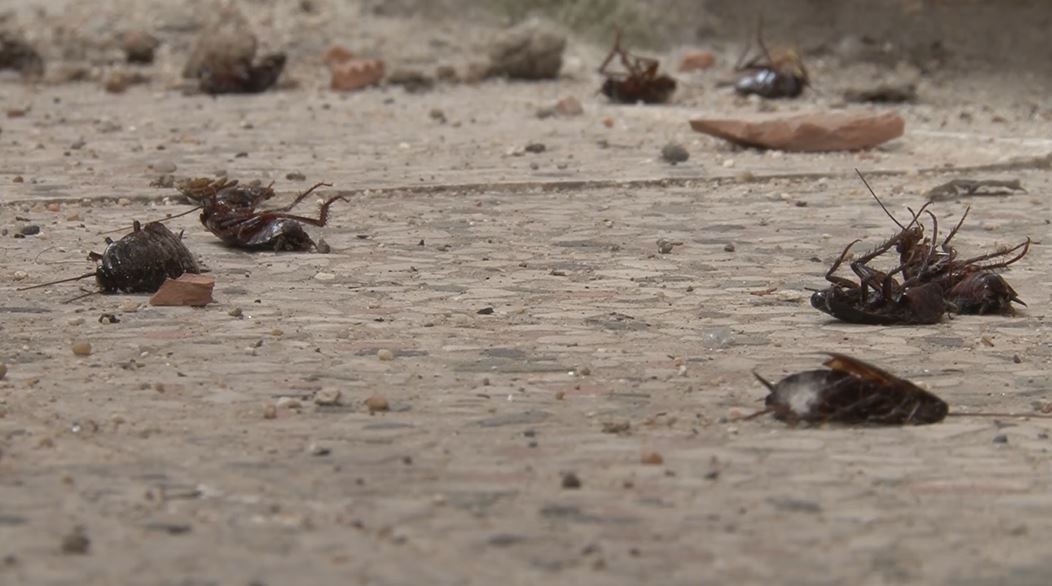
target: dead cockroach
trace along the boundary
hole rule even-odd
[[[947,403],[935,395],[918,387],[909,381],[898,378],[870,364],[843,354],[829,353],[830,358],[823,363],[829,370],[810,370],[791,375],[773,384],[754,372],[754,376],[770,391],[765,400],[765,409],[747,418],[771,412],[775,418],[794,424],[800,422],[815,424],[827,423],[900,425],[937,423],[947,416],[949,409]]]
[[[177,278],[184,273],[200,273],[201,269],[194,257],[178,237],[160,222],[151,222],[143,226],[137,220],[133,226],[133,231],[115,242],[106,237],[107,246],[103,254],[92,252],[87,258],[99,264],[96,270],[77,277],[68,278],[23,288],[20,291],[88,278],[94,276],[100,289],[99,293],[108,294],[120,292],[127,293],[154,293],[167,278]]]
[[[200,220],[206,228],[228,245],[249,250],[308,251],[316,246],[304,229],[301,222],[317,226],[326,226],[329,207],[337,200],[346,200],[341,196],[331,197],[322,204],[318,220],[287,213],[317,188],[332,185],[324,183],[317,184],[295,198],[293,202],[285,207],[271,210],[256,210],[260,204],[274,196],[273,186],[249,185],[240,185],[237,181],[200,179],[193,179],[180,185],[180,191],[190,199],[199,203],[201,210]]]
[[[264,56],[257,64],[247,60],[229,63],[218,61],[203,65],[197,76],[199,80],[199,86],[202,92],[213,95],[224,94],[244,94],[261,93],[274,85],[281,74],[286,62],[286,55],[279,53]]]
[[[932,188],[925,195],[929,201],[942,201],[955,199],[959,197],[984,195],[991,196],[1004,196],[1014,191],[1026,192],[1019,179],[1006,180],[986,179],[982,180],[962,179],[955,179]]]
[[[812,295],[812,306],[841,320],[853,323],[888,325],[897,324],[936,324],[945,312],[964,313],[1011,313],[1013,302],[1025,305],[1005,280],[992,271],[1006,267],[1020,260],[1029,250],[1030,240],[1010,249],[963,260],[949,243],[962,227],[968,211],[940,244],[937,217],[927,209],[929,202],[922,206],[907,225],[902,224],[887,210],[860,172],[860,178],[883,210],[900,229],[897,234],[869,253],[853,261],[850,266],[859,279],[858,283],[834,275],[857,240],[848,245],[826,273],[826,278],[833,286]],[[887,273],[873,268],[868,264],[893,248],[898,252],[899,265]],[[931,237],[927,237],[919,220],[921,214],[927,214],[932,220]],[[1020,251],[1011,259],[982,263]]]
[[[794,425],[802,422],[815,425],[831,423],[874,425],[917,425],[938,423],[948,416],[981,417],[1016,417],[1049,418],[1049,415],[1008,413],[967,413],[951,412],[947,403],[936,395],[864,361],[840,353],[826,353],[831,357],[823,363],[829,370],[810,370],[790,375],[773,384],[754,372],[754,376],[769,390],[764,409],[739,419],[746,420],[770,413],[777,419]]]
[[[757,26],[757,40],[761,53],[751,58],[748,58],[752,46],[748,46],[739,58],[735,70],[744,73],[735,84],[735,91],[740,95],[756,94],[764,98],[794,98],[799,96],[810,83],[810,77],[798,52],[793,49],[780,50],[774,54],[769,51],[763,39],[762,22]]]
[[[600,67],[598,72],[606,77],[600,91],[612,101],[631,104],[641,102],[650,104],[667,102],[677,87],[676,81],[667,75],[658,73],[659,63],[656,59],[634,56],[621,46],[621,32],[617,31],[612,49]],[[621,72],[612,72],[607,69],[617,56],[625,71]]]

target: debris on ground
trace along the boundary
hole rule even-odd
[[[829,353],[831,358],[822,363],[829,370],[810,370],[791,375],[773,384],[754,372],[754,376],[770,391],[765,401],[765,409],[746,418],[770,413],[777,419],[793,424],[801,422],[814,424],[831,423],[889,425],[915,425],[937,423],[947,416],[949,409],[948,404],[937,396],[868,363],[843,354]]]
[[[402,67],[392,71],[387,77],[386,81],[387,85],[400,86],[408,93],[420,93],[428,91],[434,88],[435,82],[434,78],[420,70],[406,67]]]
[[[116,242],[106,238],[107,246],[103,254],[91,252],[88,258],[99,264],[97,270],[82,275],[23,288],[18,290],[34,289],[60,283],[95,277],[100,293],[109,294],[120,292],[127,293],[154,293],[167,278],[176,278],[185,273],[200,273],[201,269],[193,256],[178,237],[159,222],[152,222],[142,226],[137,220],[133,225],[133,231]]]
[[[1020,179],[1003,180],[993,179],[974,180],[961,178],[952,180],[946,183],[934,187],[925,193],[925,197],[931,202],[945,201],[968,196],[1005,196],[1014,191],[1026,193],[1026,189],[1022,187]]]
[[[92,346],[90,342],[84,341],[76,341],[71,345],[71,349],[74,355],[79,356],[89,356],[92,352]]]
[[[578,98],[572,96],[568,96],[559,100],[553,105],[541,108],[537,112],[537,117],[542,119],[555,116],[562,117],[573,117],[581,115],[585,112]]]
[[[24,77],[41,77],[44,72],[44,61],[40,54],[19,34],[9,30],[0,30],[0,70],[11,69],[17,71]]]
[[[582,486],[582,482],[575,472],[567,472],[562,475],[561,482],[562,489],[580,489]]]
[[[231,19],[205,30],[198,37],[183,72],[184,77],[198,79],[201,92],[215,95],[219,94],[258,93],[265,91],[274,85],[284,69],[287,57],[282,53],[270,53],[256,60],[257,38],[244,23]]]
[[[691,50],[686,52],[682,55],[680,60],[679,71],[684,73],[689,72],[701,71],[709,69],[715,64],[715,57],[711,51],[703,50]]]
[[[384,412],[389,411],[390,407],[388,400],[385,396],[378,394],[374,394],[366,399],[364,403],[370,414],[380,412]]]
[[[689,153],[684,146],[678,143],[670,142],[665,145],[661,151],[661,157],[667,162],[673,165],[680,163],[685,162],[689,159]]]
[[[385,73],[385,66],[383,61],[376,59],[368,59],[354,58],[349,60],[338,62],[330,65],[330,89],[338,91],[353,91],[377,85],[382,81]]]
[[[90,540],[84,527],[78,526],[62,538],[60,551],[65,554],[74,555],[84,555],[88,553],[90,548]]]
[[[322,63],[328,67],[354,59],[355,57],[354,53],[341,44],[335,43],[326,48],[322,56]]]
[[[186,273],[178,277],[167,279],[151,297],[149,303],[154,306],[193,306],[198,307],[207,305],[213,301],[212,295],[215,283],[214,276]]]
[[[136,30],[123,32],[119,37],[118,41],[128,63],[137,64],[150,64],[154,61],[156,49],[160,46],[160,40],[146,31]]]
[[[676,88],[677,84],[675,80],[667,75],[659,73],[659,63],[656,59],[634,56],[621,46],[621,31],[616,34],[613,47],[599,68],[599,72],[605,79],[600,91],[612,101],[620,103],[631,104],[641,102],[649,104],[667,103]],[[611,71],[610,66],[616,56],[618,59],[623,71]]]
[[[843,95],[845,101],[851,103],[911,103],[916,101],[917,97],[916,83],[908,82],[886,82],[871,86],[846,89]]]
[[[849,151],[873,148],[902,135],[905,127],[904,119],[895,112],[843,111],[826,111],[794,114],[769,113],[731,118],[700,118],[689,121],[694,130],[743,146],[797,152]]]
[[[492,44],[489,51],[489,63],[486,70],[486,77],[507,77],[513,79],[530,80],[557,79],[562,66],[563,53],[566,46],[566,37],[551,25],[540,20],[530,19],[505,31]]]

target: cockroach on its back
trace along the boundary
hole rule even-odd
[[[676,81],[667,75],[658,73],[659,63],[656,59],[633,56],[621,46],[621,32],[617,31],[613,47],[599,69],[599,73],[606,77],[599,91],[613,101],[630,104],[641,102],[650,104],[667,102],[677,87]],[[625,70],[624,72],[612,72],[607,69],[617,56]]]
[[[284,207],[271,210],[256,210],[260,204],[274,196],[272,186],[241,185],[237,182],[224,179],[214,180],[199,178],[181,183],[177,188],[187,197],[201,205],[200,220],[207,229],[228,245],[249,250],[308,251],[316,246],[304,229],[301,222],[317,226],[326,226],[329,207],[337,200],[346,200],[341,196],[334,196],[323,202],[318,219],[287,213],[317,188],[331,185],[324,183],[317,184],[298,196],[292,203]]]
[[[797,50],[781,50],[774,54],[769,51],[763,39],[761,22],[757,30],[757,41],[762,53],[747,60],[751,47],[747,46],[739,59],[735,69],[743,74],[735,84],[735,92],[741,95],[755,94],[765,98],[795,98],[802,94],[804,88],[810,85],[810,77]]]
[[[137,220],[133,225],[133,231],[116,241],[106,237],[107,246],[102,254],[91,252],[88,258],[99,264],[95,271],[80,276],[18,289],[27,290],[82,279],[94,276],[99,287],[99,293],[110,294],[119,292],[128,293],[151,293],[156,291],[167,278],[176,278],[185,273],[200,273],[201,269],[196,260],[179,238],[160,222],[151,222],[143,226]]]

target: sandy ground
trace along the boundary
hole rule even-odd
[[[750,371],[772,378],[815,366],[829,349],[859,355],[934,390],[958,412],[1028,412],[1048,396],[1052,350],[1048,341],[1049,271],[1049,123],[1031,106],[1041,95],[976,79],[922,84],[922,103],[901,108],[908,134],[869,154],[797,155],[738,150],[691,132],[685,120],[698,113],[756,112],[760,105],[732,98],[709,77],[689,78],[676,103],[663,107],[617,107],[595,96],[598,79],[582,69],[557,82],[442,86],[422,95],[391,88],[336,96],[307,74],[299,87],[251,97],[183,96],[165,79],[112,96],[91,83],[28,85],[11,76],[0,81],[4,108],[29,107],[25,116],[0,120],[0,272],[0,359],[9,369],[0,384],[0,581],[4,584],[642,584],[1046,584],[1052,571],[1045,544],[1052,538],[1051,420],[955,417],[937,425],[901,429],[791,428],[772,420],[730,421],[757,408],[765,393]],[[823,287],[823,272],[844,244],[858,236],[871,246],[891,233],[891,224],[851,175],[856,166],[872,174],[874,186],[901,217],[932,186],[958,176],[1020,178],[1029,193],[940,203],[935,210],[948,223],[974,205],[958,246],[976,253],[1034,237],[1032,253],[1005,274],[1029,306],[1016,317],[959,317],[928,327],[861,327],[834,322],[808,306],[808,287]],[[149,181],[173,163],[179,174],[274,180],[284,199],[322,179],[351,198],[335,206],[329,227],[310,230],[333,246],[332,254],[250,254],[224,248],[190,216],[171,222],[217,278],[216,303],[203,309],[149,307],[140,296],[96,296],[65,305],[76,284],[16,293],[17,287],[90,270],[85,253],[103,248],[101,232],[188,209]],[[584,116],[540,120],[535,110],[569,94],[584,102]],[[674,168],[657,157],[669,139],[686,144],[692,158]],[[91,544],[84,555],[62,552],[79,526]],[[779,109],[836,105],[828,92]],[[370,415],[363,402],[378,393],[392,410]],[[338,406],[315,405],[316,393],[340,392]],[[39,236],[11,237],[26,222],[42,226]],[[90,340],[92,355],[75,357],[70,344]],[[529,142],[547,146],[540,155],[521,152]],[[660,238],[683,243],[659,255]],[[582,487],[562,488],[571,472]]]

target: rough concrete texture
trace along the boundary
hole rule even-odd
[[[773,378],[817,365],[826,349],[858,355],[937,392],[958,412],[1032,413],[1048,397],[1052,348],[1049,343],[1049,111],[1029,79],[920,76],[921,103],[897,108],[906,119],[906,135],[870,153],[813,155],[739,150],[691,131],[687,119],[706,114],[837,107],[836,87],[871,80],[871,65],[814,64],[822,93],[772,105],[734,98],[720,83],[736,53],[721,54],[717,70],[689,78],[669,107],[607,105],[592,70],[605,49],[572,41],[563,79],[542,83],[441,84],[426,94],[379,87],[348,95],[329,92],[320,54],[332,36],[292,52],[290,70],[300,86],[249,97],[185,96],[175,89],[182,63],[172,44],[191,35],[169,32],[151,83],[111,96],[95,83],[26,84],[16,76],[0,78],[2,104],[25,114],[0,120],[0,291],[0,497],[0,583],[7,584],[773,584],[1043,584],[1051,571],[1046,545],[1052,537],[1050,419],[952,417],[935,426],[903,428],[791,428],[772,420],[733,421],[757,408],[765,393],[751,371]],[[973,205],[957,246],[974,255],[1032,237],[1036,244],[1005,276],[1029,305],[1016,316],[958,317],[927,327],[864,327],[832,322],[806,299],[844,244],[857,237],[872,247],[894,228],[852,174],[857,166],[901,219],[927,189],[956,177],[1020,179],[1028,192],[938,203],[944,227]],[[190,215],[170,222],[216,277],[215,303],[203,308],[149,307],[146,296],[95,296],[64,305],[79,289],[74,283],[18,293],[17,288],[88,270],[87,251],[102,251],[102,232],[188,210],[172,189],[149,186],[158,176],[218,173],[276,183],[280,202],[322,179],[350,198],[333,206],[330,226],[308,230],[331,244],[331,254],[247,253],[225,248]],[[423,30],[413,44],[446,34],[413,21],[377,17],[355,22],[354,51],[395,47],[384,35]],[[569,95],[582,101],[582,116],[538,119],[535,112]],[[671,167],[659,155],[670,140],[688,148],[690,160]],[[390,407],[371,414],[365,400],[378,394]],[[40,225],[40,234],[13,238],[23,224]],[[87,341],[91,354],[74,355],[73,344]],[[681,243],[662,255],[657,240]],[[582,486],[563,488],[571,472]]]

